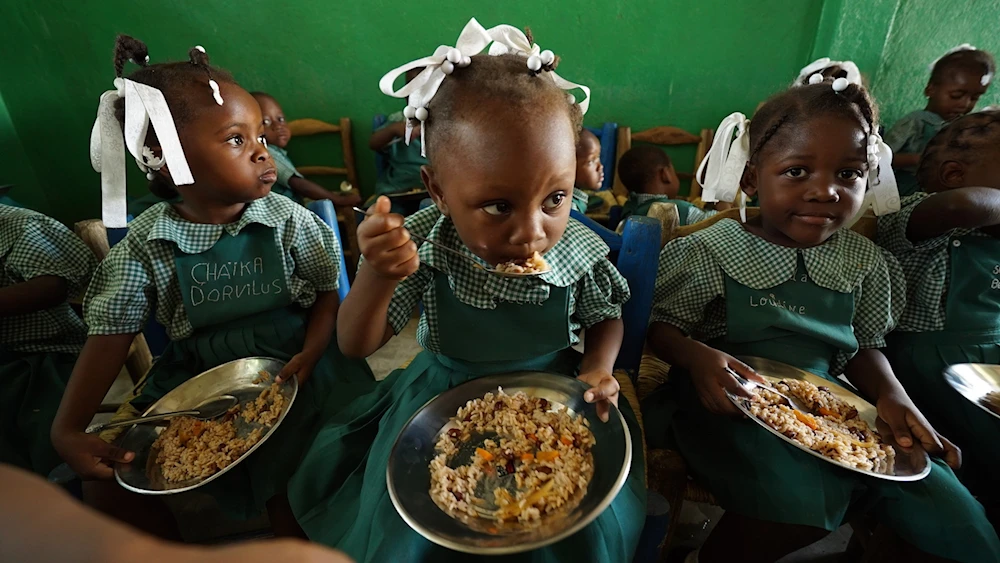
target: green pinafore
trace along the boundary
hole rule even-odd
[[[693,208],[698,209],[695,205],[686,201],[670,198],[665,196],[661,198],[654,198],[639,202],[632,198],[628,199],[623,206],[622,211],[622,220],[632,215],[647,216],[653,203],[671,203],[675,204],[677,208],[680,226],[687,226],[689,211]]]
[[[445,276],[437,273],[434,279],[442,353],[421,352],[407,368],[393,372],[376,391],[329,420],[289,484],[289,499],[297,518],[311,540],[343,550],[358,562],[435,562],[486,560],[436,546],[412,530],[398,515],[390,501],[385,482],[385,470],[392,446],[404,424],[420,407],[445,390],[480,376],[524,370],[547,371],[573,376],[579,365],[580,356],[569,348],[569,288],[550,287],[550,297],[541,305],[500,302],[494,310],[477,309],[456,299]],[[596,521],[569,538],[547,548],[505,557],[489,557],[489,561],[549,562],[564,561],[630,561],[645,518],[644,465],[641,448],[633,448],[632,474],[612,504]],[[618,404],[627,420],[634,445],[642,439],[634,413],[623,397]]]
[[[293,304],[275,229],[253,222],[234,237],[225,231],[212,248],[197,254],[187,254],[175,248],[175,264],[186,313],[194,331],[190,337],[172,341],[151,369],[140,394],[132,403],[140,410],[187,380],[211,368],[236,359],[255,356],[270,356],[286,361],[302,350],[310,311]],[[309,379],[300,388],[293,407],[275,434],[242,464],[203,489],[215,496],[226,512],[236,517],[248,518],[259,514],[268,499],[281,492],[318,429],[318,415],[322,409],[342,409],[355,397],[371,391],[376,382],[364,361],[349,360],[341,355],[334,336],[329,347],[317,363]]]
[[[969,402],[945,381],[943,373],[948,366],[960,363],[1000,364],[1000,240],[983,236],[962,236],[949,239],[950,274],[945,302],[945,330],[932,332],[896,332],[891,335],[887,354],[897,376],[911,396],[938,431],[947,436],[963,450],[962,478],[974,492],[991,502],[1000,502],[1000,486],[994,473],[1000,464],[1000,421]]]
[[[917,483],[898,483],[865,477],[809,455],[777,438],[753,421],[716,415],[703,408],[688,373],[675,369],[668,384],[650,395],[642,407],[648,429],[668,427],[669,432],[649,432],[651,447],[676,447],[688,462],[692,475],[713,493],[723,508],[752,518],[779,523],[805,525],[832,531],[844,523],[850,511],[868,509],[905,540],[926,552],[962,561],[993,561],[1000,557],[1000,543],[976,502],[944,463],[935,459],[930,476]],[[749,288],[726,276],[727,335],[707,343],[732,355],[751,355],[779,361],[819,375],[837,385],[845,385],[829,374],[831,363],[839,352],[854,354],[859,348],[853,332],[854,296],[821,287],[810,280],[800,253],[794,278],[765,291]]]

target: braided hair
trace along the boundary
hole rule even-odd
[[[432,163],[438,150],[446,146],[454,131],[454,124],[466,116],[473,115],[489,101],[498,101],[506,106],[517,110],[524,119],[530,119],[555,111],[564,111],[571,121],[574,132],[574,144],[577,140],[582,126],[583,115],[578,105],[570,102],[568,94],[543,74],[555,69],[559,62],[558,58],[538,71],[533,71],[527,68],[524,57],[512,54],[490,55],[480,54],[472,57],[472,62],[469,66],[455,68],[454,72],[445,79],[428,105],[428,117],[424,134],[427,140],[428,158]],[[529,42],[534,42],[529,30],[525,31]]]
[[[996,70],[995,60],[990,53],[976,49],[969,49],[952,52],[938,60],[934,65],[929,81],[930,84],[941,84],[951,77],[954,73],[967,71],[972,74],[980,76],[994,75]]]
[[[229,72],[210,66],[208,54],[196,47],[189,50],[189,61],[154,64],[149,64],[148,49],[142,41],[126,35],[120,35],[116,38],[113,61],[116,77],[122,77],[126,62],[130,61],[142,67],[126,77],[130,80],[150,86],[161,91],[178,129],[194,117],[197,109],[209,104],[215,104],[209,81],[214,80],[231,84],[236,84]],[[176,189],[168,179],[158,174],[150,181],[149,190],[155,195],[163,199],[172,199],[178,196]],[[122,97],[115,103],[115,114],[124,131],[125,113],[125,101]],[[154,131],[150,127],[146,140],[147,145],[157,144]]]
[[[942,164],[948,161],[970,163],[984,157],[988,148],[995,148],[1000,141],[1000,110],[987,110],[966,115],[954,121],[945,127],[932,138],[922,153],[916,174],[919,185],[929,193],[940,190],[939,172]]]
[[[829,80],[786,90],[770,98],[756,113],[750,123],[750,163],[756,163],[761,151],[782,129],[792,127],[820,115],[838,115],[858,121],[867,135],[876,131],[878,120],[878,109],[865,87],[855,84],[848,84],[846,89],[838,92],[833,89]]]

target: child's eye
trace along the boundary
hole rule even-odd
[[[965,96],[964,92],[958,91],[960,92],[955,92],[950,95],[950,99],[956,100],[960,99]]]
[[[481,207],[484,211],[491,215],[497,216],[506,214],[510,213],[511,209],[509,204],[505,203],[495,203]]]
[[[285,117],[283,116],[279,116],[276,120],[280,123],[285,123],[286,121]]]
[[[543,203],[543,208],[550,211],[556,209],[562,205],[566,198],[566,194],[560,192],[550,195]]]
[[[242,135],[234,135],[227,139],[227,143],[234,147],[239,147],[244,143],[244,139]]]
[[[863,176],[863,172],[861,170],[853,169],[848,169],[846,170],[841,170],[838,174],[841,180],[852,181],[859,179]]]
[[[269,127],[272,123],[271,119],[267,118],[266,117],[263,121],[263,125],[266,127]]]
[[[805,177],[806,173],[805,169],[800,167],[795,167],[788,169],[783,173],[786,177],[793,178],[801,178]]]

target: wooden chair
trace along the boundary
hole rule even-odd
[[[670,505],[670,518],[666,534],[661,545],[661,561],[665,561],[666,556],[674,536],[683,501],[716,504],[716,500],[710,491],[701,486],[689,476],[686,463],[680,453],[670,449],[652,449],[648,452],[647,463],[648,471],[647,480],[650,489],[664,496]],[[646,349],[641,358],[637,382],[637,392],[640,401],[668,380],[670,366]],[[710,226],[726,218],[739,220],[739,210],[734,208],[724,211],[704,221],[675,229],[669,238],[674,238],[687,235]],[[877,227],[875,216],[869,211],[851,229],[871,239],[875,238]],[[759,214],[759,208],[747,208],[748,219]],[[861,527],[852,522],[856,530]]]
[[[74,225],[74,231],[93,252],[99,261],[104,259],[110,251],[109,241],[106,230],[102,221],[94,219],[79,222]],[[126,359],[125,367],[133,383],[138,383],[150,368],[153,362],[153,357],[143,333],[138,333],[133,341]],[[102,405],[101,412],[113,412],[117,405]]]
[[[695,172],[711,146],[714,136],[714,129],[702,129],[698,136],[678,128],[669,126],[660,126],[632,134],[630,127],[620,126],[618,130],[616,164],[623,154],[630,149],[635,141],[665,146],[697,145],[692,173],[678,172],[679,179],[691,179],[691,188],[687,199],[693,201],[701,196],[701,185],[694,176]],[[613,190],[616,195],[627,196],[627,190],[616,173]]]
[[[354,152],[351,119],[342,117],[337,125],[310,118],[291,120],[288,124],[293,139],[322,134],[332,134],[339,135],[341,141],[343,166],[328,166],[322,165],[298,166],[297,170],[304,175],[329,175],[345,177],[354,190],[359,188]],[[344,250],[346,261],[350,268],[348,272],[351,278],[356,270],[360,256],[357,240],[357,222],[353,210],[348,207],[336,208],[338,223],[342,226],[346,243]]]

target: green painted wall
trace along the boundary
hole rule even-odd
[[[871,85],[877,82],[877,72],[881,63],[890,29],[901,4],[904,0],[825,0],[812,52],[812,60],[822,57],[829,57],[835,60],[853,60],[859,67],[867,84]]]
[[[928,65],[947,50],[961,43],[969,43],[1000,56],[1000,36],[997,32],[997,23],[1000,19],[1000,3],[995,0],[963,0],[959,2],[944,2],[937,0],[901,0],[899,10],[887,38],[885,50],[874,87],[874,93],[880,102],[884,122],[890,123],[909,112],[922,108],[927,104],[922,92],[929,76]],[[978,107],[1000,103],[1000,89],[995,83],[980,101]]]
[[[111,50],[115,33],[126,32],[147,41],[153,61],[183,58],[191,45],[204,44],[215,63],[231,70],[246,88],[267,90],[279,99],[290,117],[353,118],[355,125],[354,141],[364,190],[370,191],[374,181],[373,158],[366,146],[372,114],[401,109],[403,102],[382,96],[376,85],[383,72],[431,51],[442,42],[452,43],[471,14],[488,27],[500,23],[531,26],[539,43],[563,57],[562,75],[595,89],[588,125],[610,120],[640,128],[667,123],[693,130],[713,126],[732,110],[751,112],[759,101],[788,83],[813,52],[813,40],[823,8],[823,0],[757,0],[753,2],[668,0],[511,0],[460,4],[427,0],[368,1],[292,0],[286,3],[258,0],[91,1],[5,0],[0,7],[4,29],[0,37],[0,90],[42,191],[50,196],[45,210],[66,222],[99,215],[99,177],[89,168],[87,145],[99,95],[112,86]],[[292,153],[301,162],[315,159],[316,146],[306,153],[293,140]],[[134,195],[144,192],[140,174],[129,188]],[[19,165],[25,159],[5,154]],[[690,163],[679,162],[679,169],[690,169]]]
[[[7,195],[20,204],[37,209],[44,209],[48,207],[47,199],[41,189],[33,168],[26,154],[3,99],[0,94],[0,155],[4,155],[1,161],[4,165],[0,174],[0,185],[14,184],[15,188]]]

